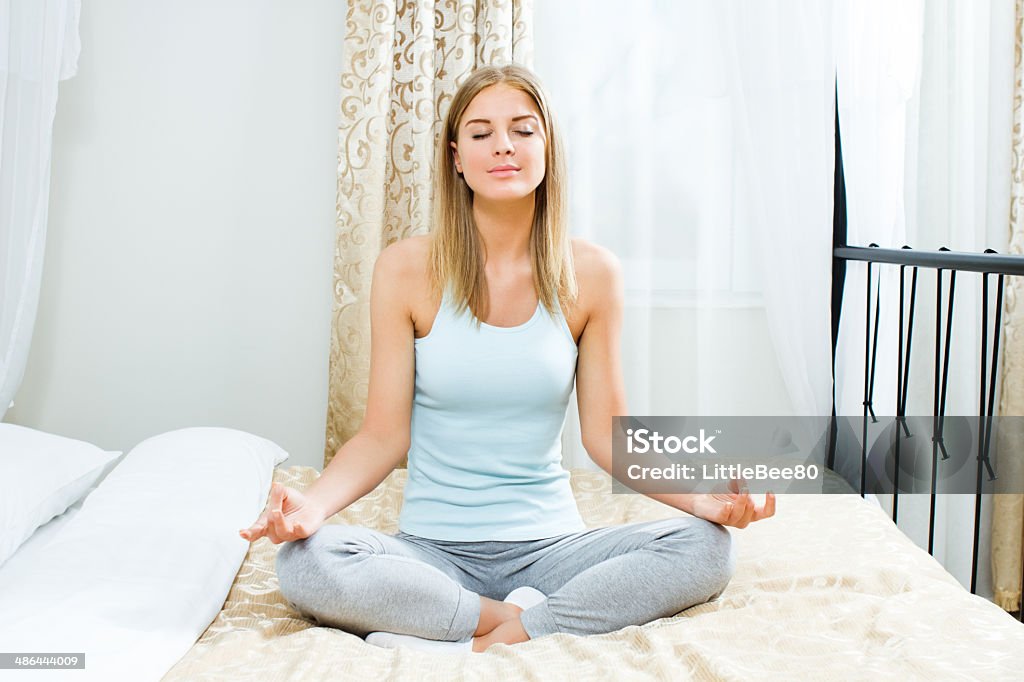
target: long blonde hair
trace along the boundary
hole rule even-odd
[[[576,302],[578,292],[568,231],[567,176],[563,142],[546,94],[537,77],[526,68],[516,64],[476,68],[458,89],[452,100],[437,144],[434,173],[433,221],[430,244],[430,282],[434,296],[440,298],[446,287],[451,287],[454,304],[460,313],[468,307],[479,323],[488,313],[488,296],[484,265],[483,245],[472,212],[473,194],[465,179],[457,172],[449,142],[457,141],[458,126],[471,101],[481,90],[496,84],[502,84],[521,90],[532,98],[541,115],[546,140],[544,177],[535,191],[534,216],[529,244],[534,286],[540,301],[553,316],[558,305],[568,310]]]

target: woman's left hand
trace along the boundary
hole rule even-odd
[[[756,507],[745,486],[741,492],[736,480],[731,480],[729,486],[733,492],[725,493],[708,493],[695,495],[691,513],[695,516],[727,526],[743,528],[753,522],[773,516],[775,512],[775,495],[771,492],[767,492],[764,505]]]

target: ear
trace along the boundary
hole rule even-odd
[[[450,141],[450,145],[454,152],[453,159],[457,172],[461,174],[462,172],[461,162],[459,157],[457,145],[454,141]]]

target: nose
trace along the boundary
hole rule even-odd
[[[516,152],[510,136],[506,133],[495,136],[495,155],[500,157],[503,154],[507,155]]]

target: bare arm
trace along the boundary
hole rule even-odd
[[[343,445],[319,477],[305,492],[312,502],[321,508],[326,519],[345,508],[375,488],[389,475],[408,452],[410,440],[410,422],[414,383],[414,332],[408,299],[410,273],[413,268],[410,245],[398,242],[386,248],[376,260],[371,289],[371,362],[367,405],[363,422],[357,434]]]
[[[371,288],[371,355],[368,399],[364,419],[358,432],[341,447],[318,479],[302,492],[274,483],[266,509],[253,525],[239,532],[250,543],[266,536],[275,544],[309,537],[329,518],[372,490],[383,481],[407,453],[410,439],[410,424],[414,377],[414,332],[407,295],[413,289],[407,280],[414,272],[415,244],[399,242],[385,249],[376,260]]]
[[[621,268],[617,258],[607,249],[590,245],[587,256],[580,259],[581,286],[588,286],[595,302],[588,307],[592,310],[580,339],[576,384],[583,444],[588,454],[596,464],[613,476],[612,450],[614,417],[627,415],[624,385],[622,376],[620,343],[624,302]],[[662,493],[643,493],[648,497],[685,512],[715,522],[742,528],[752,522],[772,516],[775,511],[775,497],[769,492],[763,507],[756,507],[749,494],[731,482],[731,493],[714,494]],[[631,489],[628,481],[618,480]]]
[[[589,314],[579,344],[576,384],[582,440],[587,453],[596,464],[612,475],[612,442],[614,417],[627,414],[624,384],[622,376],[620,343],[623,311],[623,288],[621,270],[617,258],[608,250],[588,244],[577,259],[581,293],[587,295]]]

